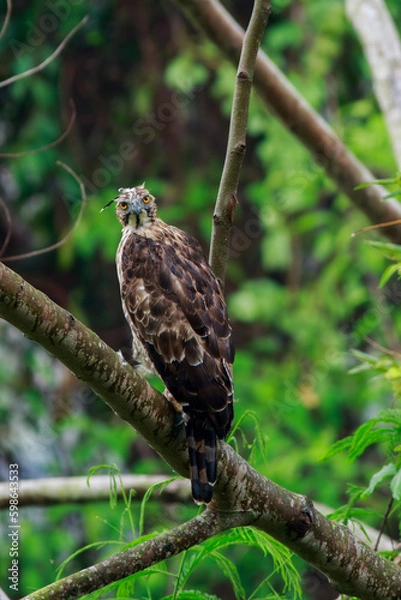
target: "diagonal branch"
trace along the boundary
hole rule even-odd
[[[81,220],[86,207],[87,199],[84,184],[76,173],[67,165],[60,160],[55,163],[65,169],[76,181],[80,185],[81,199],[81,204],[79,212],[73,225],[63,237],[61,240],[47,247],[16,255],[2,256],[2,255],[8,244],[11,233],[11,218],[7,207],[2,199],[0,197],[0,204],[5,212],[8,228],[6,238],[0,249],[0,259],[3,261],[10,262],[44,254],[54,250],[65,244],[79,226]]]
[[[183,430],[175,428],[173,423],[174,411],[161,393],[154,389],[95,334],[74,318],[71,314],[55,304],[44,294],[29,284],[17,274],[0,262],[0,316],[18,328],[29,338],[33,339],[70,369],[78,379],[82,379],[123,419],[129,423],[161,454],[165,448],[164,458],[178,472],[186,475],[185,435]],[[171,431],[177,431],[175,443],[171,443]]]
[[[8,27],[10,21],[12,10],[12,2],[11,0],[7,0],[7,10],[5,18],[2,26],[0,32],[0,39],[3,37]]]
[[[355,595],[364,600],[395,600],[401,597],[401,568],[385,559],[357,540],[347,528],[329,520],[319,513],[308,498],[288,491],[258,473],[226,443],[220,443],[218,453],[218,475],[213,502],[206,515],[214,514],[221,530],[240,525],[254,525],[271,535],[328,576],[338,589],[349,595]],[[18,328],[28,337],[34,340],[62,362],[79,378],[84,380],[118,415],[136,429],[173,469],[186,476],[189,474],[184,429],[174,426],[174,410],[161,394],[154,389],[128,365],[93,332],[6,266],[0,262],[0,316]],[[210,535],[214,535],[216,524],[211,524]],[[167,551],[160,560],[172,555]],[[88,577],[93,576],[93,571],[88,571]]]
[[[56,146],[62,142],[70,133],[75,121],[76,117],[76,110],[75,105],[72,99],[70,98],[69,102],[71,109],[71,116],[67,127],[61,135],[54,141],[50,143],[35,149],[21,152],[13,153],[6,153],[0,152],[0,158],[18,158],[35,154],[45,151]]]
[[[166,559],[176,555],[207,539],[223,530],[221,524],[214,513],[210,510],[206,510],[200,515],[168,532],[162,534],[115,555],[101,562],[68,576],[25,597],[25,600],[61,600],[79,598],[91,592],[143,570]]]
[[[345,6],[348,17],[352,23],[360,38],[371,70],[374,84],[375,93],[387,124],[387,130],[393,147],[394,153],[399,169],[401,169],[401,41],[393,21],[383,0],[346,0]]]
[[[376,185],[357,190],[355,188],[362,183],[374,181],[375,177],[347,148],[321,116],[313,109],[276,66],[263,52],[259,52],[255,69],[254,86],[261,98],[268,108],[283,124],[310,152],[316,161],[333,181],[368,218],[373,223],[382,223],[401,219],[401,206],[396,200],[390,199],[383,202],[383,198],[386,193],[384,189]],[[195,26],[201,29],[233,64],[237,63],[241,49],[244,31],[220,3],[216,0],[174,0]],[[401,224],[385,228],[382,232],[395,242],[401,242]]]
[[[7,79],[0,82],[0,88],[5,87],[19,80],[32,75],[42,70],[56,58],[62,51],[68,42],[73,36],[82,26],[86,24],[89,18],[88,16],[85,16],[68,34],[53,53],[46,59],[38,65],[19,74],[13,76]]]
[[[226,155],[213,217],[213,223],[209,262],[213,271],[224,285],[225,274],[228,257],[230,236],[237,200],[236,196],[241,169],[246,149],[246,132],[251,91],[256,59],[270,10],[270,0],[255,0],[250,22],[244,37],[236,79],[231,115]]]

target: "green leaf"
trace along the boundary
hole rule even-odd
[[[233,587],[233,590],[236,598],[240,600],[245,600],[245,592],[243,587],[241,581],[238,571],[234,563],[229,559],[217,551],[210,552],[210,557],[215,561],[224,574],[230,581]]]
[[[113,545],[122,546],[122,542],[117,541],[113,540],[103,540],[105,541],[95,542],[91,543],[85,546],[80,548],[72,554],[66,559],[61,563],[57,569],[56,580],[60,579],[67,565],[78,556],[84,552],[88,550],[94,549],[100,549],[104,547],[109,545]]]
[[[351,445],[352,441],[352,435],[342,439],[334,443],[329,450],[325,453],[321,459],[323,461],[327,460],[331,458],[335,455],[345,450],[348,451]]]
[[[373,420],[375,424],[380,423],[390,423],[395,425],[401,428],[401,409],[390,408],[379,412]]]
[[[384,375],[384,377],[388,380],[393,381],[401,378],[401,366],[399,365],[393,365],[387,369]]]
[[[351,355],[360,360],[364,362],[368,363],[372,365],[376,365],[378,361],[379,360],[375,357],[364,352],[354,349],[351,350]]]
[[[103,464],[94,466],[89,469],[87,479],[87,484],[90,488],[90,478],[101,470],[106,469],[109,471],[110,481],[110,500],[109,500],[111,508],[115,508],[117,503],[118,487],[116,477],[117,477],[120,483],[121,489],[123,489],[120,470],[117,465],[113,464]]]
[[[401,262],[401,246],[396,244],[384,242],[373,241],[369,240],[370,241],[366,241],[366,244],[375,248],[382,252],[389,259],[394,261]]]
[[[393,495],[394,499],[398,501],[401,500],[401,469],[399,469],[396,474],[393,478],[390,484],[390,488]]]
[[[208,69],[196,58],[191,50],[178,54],[177,57],[170,61],[165,73],[165,81],[170,88],[181,90],[184,93],[188,93],[195,87],[204,84],[209,75]],[[190,101],[190,97],[188,97],[188,104]]]
[[[168,479],[162,482],[155,483],[148,488],[142,500],[141,504],[139,520],[139,536],[143,536],[144,525],[145,511],[146,505],[150,497],[155,490],[159,488],[159,495],[169,483],[176,480],[179,477],[175,476]]]
[[[284,583],[284,591],[291,593],[291,597],[295,600],[302,597],[302,593],[300,585],[300,576],[292,561],[293,553],[287,548],[263,532],[251,527],[239,527],[208,540],[204,545],[211,551],[232,545],[243,545],[255,547],[261,550],[265,556],[270,555],[273,561],[274,569],[281,577]]]
[[[181,592],[176,596],[173,595],[165,596],[160,600],[221,600],[217,596],[206,593],[196,590],[187,590]]]
[[[255,411],[246,410],[235,423],[227,439],[228,444],[234,439],[234,434],[238,431],[241,433],[243,445],[251,449],[251,453],[249,459],[248,459],[251,463],[257,452],[259,450],[264,460],[267,460],[267,450],[268,438],[267,434],[263,432],[260,425],[260,421]],[[249,419],[253,420],[254,428],[251,445],[248,442],[246,436],[241,427],[242,423]]]
[[[339,452],[346,450],[350,460],[354,460],[362,454],[368,446],[377,443],[388,442],[395,427],[383,427],[375,428],[376,425],[385,423],[400,428],[401,426],[401,409],[388,409],[380,412],[375,418],[371,419],[359,427],[352,436],[349,436],[335,443],[324,456],[322,460],[326,460]]]
[[[380,179],[369,182],[365,182],[355,187],[355,190],[363,189],[373,185],[381,184],[385,185],[389,185],[395,183],[394,179],[387,178],[389,179]]]
[[[381,484],[384,479],[396,473],[396,465],[393,463],[388,463],[382,467],[379,471],[374,474],[371,478],[368,488],[363,492],[361,497],[366,497],[372,494],[376,487]]]
[[[359,427],[352,438],[352,443],[349,451],[349,455],[350,460],[354,460],[360,456],[365,451],[368,446],[387,440],[389,428],[373,429],[375,424],[372,420]]]
[[[380,184],[387,185],[393,185],[391,184],[399,185],[401,182],[401,173],[397,172],[394,178],[388,178],[375,180],[371,182],[365,182],[355,187],[355,190],[362,189],[372,185]],[[391,196],[386,196],[384,199],[385,199]],[[401,194],[401,190],[397,192]]]
[[[401,195],[401,190],[397,190],[393,192],[388,194],[383,197],[383,200],[386,200],[390,198],[395,197],[399,195]]]
[[[400,270],[400,266],[399,264],[395,264],[387,267],[382,275],[378,286],[379,288],[383,288],[384,286],[392,276],[392,275],[396,273]]]

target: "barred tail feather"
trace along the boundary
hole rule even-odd
[[[195,502],[199,504],[208,503],[212,500],[213,488],[215,483],[217,474],[216,445],[216,433],[211,427],[205,424],[198,424],[189,418],[186,424],[187,445],[188,445],[191,478],[192,496]]]

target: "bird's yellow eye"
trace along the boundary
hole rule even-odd
[[[150,197],[151,196],[147,195],[143,197],[142,200],[145,204],[149,203],[150,199]]]
[[[120,201],[119,206],[122,210],[126,210],[128,206],[126,202],[121,202]]]

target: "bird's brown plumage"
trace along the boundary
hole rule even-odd
[[[155,370],[163,380],[168,390],[187,416],[186,428],[191,471],[192,493],[195,501],[209,503],[216,478],[216,437],[223,438],[228,434],[233,418],[233,402],[232,365],[234,353],[226,307],[219,283],[205,260],[197,240],[176,227],[170,226],[157,217],[155,199],[143,186],[121,189],[116,201],[116,214],[123,226],[122,236],[116,259],[124,313],[132,331],[134,359],[145,372]]]

